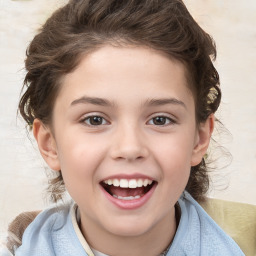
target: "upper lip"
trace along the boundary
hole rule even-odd
[[[148,176],[139,174],[134,174],[132,175],[113,175],[108,177],[100,182],[101,185],[106,188],[106,185],[111,185],[115,187],[128,188],[134,188],[143,187],[147,187],[148,185],[155,184],[155,180],[152,178]]]
[[[110,179],[116,179],[120,180],[121,179],[125,179],[129,180],[134,179],[138,180],[139,179],[144,179],[142,180],[147,179],[153,181],[155,181],[155,179],[149,176],[137,173],[133,174],[119,174],[108,176],[100,181],[100,183]]]

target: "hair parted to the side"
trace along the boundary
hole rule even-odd
[[[70,0],[68,4],[56,11],[46,22],[40,31],[34,38],[27,50],[27,56],[25,64],[27,72],[24,82],[25,91],[19,103],[19,110],[22,116],[30,126],[36,117],[47,125],[51,124],[52,113],[55,100],[58,94],[63,76],[69,73],[75,69],[83,56],[107,44],[122,46],[131,45],[148,47],[162,52],[169,56],[182,62],[186,68],[188,85],[194,95],[196,108],[196,120],[198,124],[205,121],[209,115],[215,112],[219,105],[221,97],[218,74],[212,63],[216,56],[216,48],[212,39],[194,20],[181,0]],[[209,178],[205,162],[203,159],[200,164],[191,168],[191,174],[186,188],[196,200],[202,200],[209,187]],[[60,170],[57,178],[50,180],[50,189],[53,201],[60,199],[64,184]]]

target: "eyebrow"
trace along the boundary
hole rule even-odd
[[[175,98],[163,98],[161,99],[151,99],[146,102],[146,105],[151,106],[158,106],[170,104],[175,105],[179,105],[185,108],[186,110],[187,108],[184,102],[179,100]]]
[[[72,106],[79,104],[90,104],[102,106],[112,106],[115,104],[113,103],[108,100],[103,98],[93,97],[84,96],[80,98],[75,100],[71,103],[71,107]]]
[[[72,106],[79,104],[90,104],[109,107],[110,106],[114,106],[115,104],[106,99],[103,98],[93,97],[84,96],[80,98],[75,100],[71,103],[71,107]],[[145,105],[148,106],[160,106],[169,104],[178,105],[179,105],[187,109],[185,103],[175,98],[164,98],[160,99],[150,99],[146,101]]]

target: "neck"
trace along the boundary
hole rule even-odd
[[[83,224],[83,217],[81,220],[81,230],[89,245],[96,250],[111,256],[131,256],[129,255],[138,256],[144,255],[153,256],[159,255],[168,248],[174,237],[177,227],[175,215],[175,208],[173,207],[172,211],[167,215],[159,222],[154,226],[145,232],[141,234],[135,236],[129,235],[120,235],[111,233],[103,229],[99,226],[91,221],[87,221],[85,220]]]

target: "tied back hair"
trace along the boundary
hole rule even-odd
[[[27,50],[25,64],[27,72],[24,82],[25,91],[19,103],[19,110],[22,116],[29,125],[33,124],[34,119],[38,118],[46,125],[51,126],[54,103],[60,89],[62,78],[67,74],[73,71],[79,64],[83,56],[92,52],[105,45],[122,46],[144,46],[161,52],[183,63],[186,70],[187,85],[194,95],[196,118],[197,124],[205,122],[209,116],[217,110],[221,99],[221,92],[219,86],[219,76],[212,62],[216,57],[216,48],[213,40],[194,20],[181,0],[70,0],[68,4],[56,11],[46,22],[32,41]],[[186,189],[190,192],[195,199],[199,201],[203,199],[209,187],[209,178],[204,158],[200,164],[192,168]],[[50,181],[49,191],[54,202],[61,198],[64,184],[60,170],[55,178]]]

